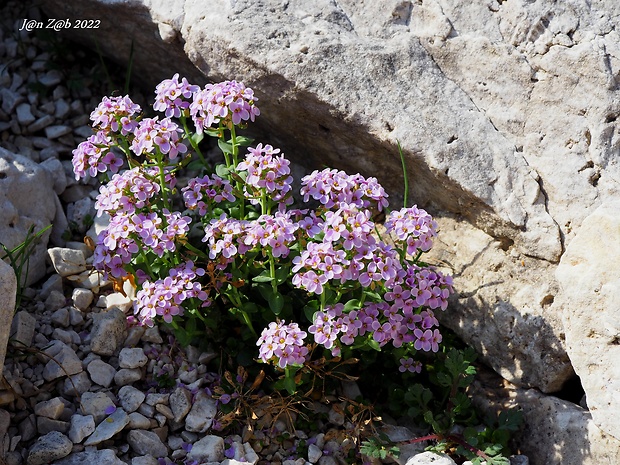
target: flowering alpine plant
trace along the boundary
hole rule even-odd
[[[118,284],[128,279],[137,288],[132,319],[149,327],[161,322],[171,325],[182,343],[189,343],[206,334],[215,341],[225,328],[235,327],[242,340],[252,342],[254,357],[285,371],[284,387],[293,392],[300,377],[295,377],[321,348],[334,357],[350,357],[353,350],[392,350],[401,372],[420,373],[422,364],[414,358],[417,352],[438,352],[442,337],[434,311],[445,310],[453,290],[451,277],[420,261],[421,255],[431,249],[438,225],[427,212],[415,206],[386,212],[385,239],[378,234],[372,213],[388,209],[388,195],[376,179],[333,169],[317,170],[301,179],[301,199],[319,207],[293,206],[293,182],[289,163],[280,150],[269,145],[257,144],[237,133],[261,114],[253,91],[240,82],[227,81],[199,88],[177,74],[157,85],[153,109],[162,114],[147,118],[129,97],[105,97],[90,115],[95,133],[73,151],[73,165],[76,179],[99,176],[103,183],[96,201],[97,215],[109,215],[109,223],[96,237],[93,266]],[[225,162],[211,168],[199,149],[204,135],[216,137]],[[178,185],[177,174],[189,165],[198,175]]]

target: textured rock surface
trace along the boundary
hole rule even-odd
[[[9,250],[19,245],[26,239],[29,228],[34,227],[33,232],[36,233],[51,224],[57,214],[56,195],[53,189],[53,182],[48,172],[24,156],[12,153],[0,146],[0,240]],[[45,272],[46,247],[50,236],[50,229],[42,235],[42,240],[35,247],[30,259],[29,272],[25,281],[28,286],[44,276]]]
[[[490,373],[482,373],[478,380],[472,385],[473,404],[483,413],[490,413],[494,415],[506,408],[519,408],[523,413],[524,418],[523,427],[513,436],[515,447],[528,457],[530,465],[595,465],[620,463],[620,442],[597,427],[590,413],[572,402],[568,402],[555,397],[542,394],[538,390],[518,388]]]
[[[567,249],[556,272],[556,276],[564,291],[563,295],[565,308],[564,313],[567,349],[574,367],[582,382],[587,398],[587,405],[596,424],[607,433],[620,440],[620,426],[617,419],[620,414],[620,367],[618,363],[620,356],[620,262],[620,200],[612,202],[606,202],[585,219]]]
[[[0,327],[0,369],[3,367],[11,326],[7,323],[12,320],[15,309],[15,303],[17,287],[17,280],[13,269],[0,259],[0,315],[1,321],[7,322]]]
[[[89,12],[111,18],[98,32],[102,47],[119,59],[128,57],[132,41],[137,47],[134,66],[155,82],[179,72],[200,85],[207,80],[239,79],[256,90],[262,113],[255,130],[294,159],[312,166],[328,165],[353,171],[376,174],[393,194],[400,190],[400,166],[394,143],[399,139],[408,161],[412,200],[438,215],[442,230],[472,226],[470,234],[455,233],[447,239],[450,264],[459,279],[460,298],[445,322],[480,350],[494,368],[514,382],[554,392],[573,374],[563,343],[563,329],[554,268],[582,220],[603,200],[617,195],[618,166],[613,156],[618,149],[615,121],[620,109],[616,85],[620,54],[617,7],[614,1],[571,0],[559,6],[550,0],[476,1],[464,5],[456,0],[390,1],[323,0],[309,4],[300,0],[222,1],[206,3],[194,0],[169,4],[136,0],[122,3],[92,0],[69,4],[55,0],[45,0],[43,4],[53,17],[87,17]],[[477,250],[467,241],[477,235]],[[534,346],[528,344],[528,335],[534,335]],[[534,357],[532,347],[545,356]],[[191,67],[186,57],[204,74]]]

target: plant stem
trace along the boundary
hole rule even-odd
[[[205,168],[210,168],[198,146],[193,139],[190,134],[189,127],[188,129],[187,119],[185,115],[181,115],[180,119],[182,123],[186,136],[195,152],[197,153],[202,163]]]
[[[407,208],[408,194],[409,190],[407,173],[405,160],[403,152],[399,141],[397,139],[397,144],[401,161],[404,178],[404,208]]]

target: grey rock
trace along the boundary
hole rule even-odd
[[[52,177],[53,181],[53,188],[55,192],[59,195],[63,193],[67,186],[67,180],[65,175],[64,168],[60,160],[56,158],[47,158],[38,166],[40,166],[48,171]]]
[[[84,443],[85,446],[96,445],[106,440],[111,438],[124,429],[129,422],[128,414],[123,410],[119,408],[100,423],[97,426],[94,432]]]
[[[55,99],[55,110],[54,115],[56,118],[61,120],[68,116],[68,115],[70,111],[70,105],[62,98],[58,98],[60,99]]]
[[[73,375],[82,371],[82,365],[81,361],[73,349],[60,341],[54,341],[51,345],[44,350],[44,352],[50,359],[46,364],[43,373],[44,380],[50,381],[60,377]]]
[[[133,459],[132,460],[131,465],[158,465],[158,460],[151,455],[143,455],[145,456],[131,458]]]
[[[68,327],[70,323],[70,319],[69,310],[66,306],[62,308],[60,308],[53,313],[51,317],[52,323],[57,326]],[[66,298],[62,294],[62,300],[63,304],[66,304]],[[51,298],[57,291],[53,291],[50,295]],[[46,307],[47,305],[47,299],[46,301]]]
[[[73,291],[72,298],[74,306],[78,309],[83,311],[87,309],[93,303],[94,295],[92,291],[88,289],[79,288],[75,288]]]
[[[55,247],[48,249],[48,253],[55,269],[60,276],[65,277],[78,274],[86,270],[86,263],[84,255],[82,251],[66,248]]]
[[[118,458],[113,450],[109,449],[103,449],[101,450],[91,450],[73,453],[67,457],[54,463],[54,465],[127,465],[123,461]]]
[[[93,415],[86,415],[74,414],[71,418],[70,423],[70,427],[68,432],[68,436],[71,441],[75,444],[79,444],[87,437],[95,431],[95,423]]]
[[[100,355],[113,355],[119,351],[126,336],[126,318],[124,313],[115,307],[110,310],[93,315],[93,328],[91,332],[91,351]]]
[[[114,377],[114,381],[117,386],[126,386],[138,381],[142,378],[142,373],[140,369],[128,369],[125,368],[118,370]]]
[[[51,291],[49,296],[45,301],[45,306],[47,310],[55,311],[65,306],[66,304],[66,300],[65,296],[61,293],[57,291]]]
[[[63,401],[58,396],[49,400],[40,402],[35,405],[34,410],[35,415],[42,416],[53,419],[58,419],[63,412],[65,405]]]
[[[68,377],[64,380],[61,392],[63,396],[67,397],[74,396],[80,396],[90,390],[92,386],[92,384],[88,375],[86,372],[82,371],[82,372],[72,375]]]
[[[87,370],[90,375],[91,380],[97,384],[106,388],[111,386],[114,379],[116,373],[116,369],[107,363],[101,360],[94,360],[87,365]]]
[[[17,278],[12,268],[5,262],[0,259],[0,316],[6,324],[3,324],[0,328],[0,367],[4,367],[4,362],[11,326],[7,323],[12,320],[15,311],[15,307],[17,287]],[[28,342],[29,336],[31,341],[30,331],[23,327],[21,336]]]
[[[32,439],[37,435],[36,418],[35,414],[31,414],[20,422],[18,426],[18,431],[23,441],[28,441]]]
[[[187,431],[191,432],[204,433],[210,428],[217,413],[217,401],[203,392],[205,391],[200,391],[194,398],[194,404],[185,419],[185,426]]]
[[[53,184],[48,172],[29,159],[0,148],[0,235],[2,242],[9,250],[22,243],[32,225],[34,233],[38,233],[51,224],[56,215],[57,208],[56,203],[57,196],[53,189]],[[47,255],[47,247],[51,230],[47,230],[36,244],[29,260],[28,273],[21,276],[26,287],[32,284],[45,276],[46,270],[45,262]]]
[[[144,401],[146,396],[143,392],[131,386],[124,386],[119,389],[118,394],[118,398],[121,405],[126,412],[130,413],[136,411]]]
[[[40,291],[39,296],[40,300],[45,300],[49,297],[50,293],[54,290],[63,293],[62,277],[57,274],[52,274],[43,284]]]
[[[95,202],[91,199],[87,197],[78,200],[67,206],[67,217],[70,222],[75,225],[77,231],[81,234],[85,234],[90,225],[89,221],[91,222],[96,215]]]
[[[122,348],[119,354],[119,364],[120,368],[130,368],[128,369],[138,368],[143,366],[147,364],[148,359],[144,352],[143,348]]]
[[[64,135],[68,134],[72,132],[72,128],[68,126],[62,125],[54,125],[45,127],[45,133],[47,138],[52,139],[56,139]]]
[[[21,103],[23,104],[18,105],[16,111],[18,121],[22,126],[26,126],[34,122],[36,118],[32,114],[30,104],[26,103]]]
[[[138,430],[131,430],[127,435],[127,441],[133,450],[138,454],[144,455],[148,454],[158,458],[167,456],[168,450],[165,444],[161,440],[158,435],[151,431],[136,429]]]
[[[0,91],[0,96],[2,99],[2,109],[5,113],[9,114],[13,113],[14,110],[19,103],[23,101],[23,97],[19,94],[7,88],[2,88]]]
[[[55,120],[54,116],[50,115],[45,115],[34,122],[28,126],[28,132],[32,134],[42,130],[53,123]]]
[[[192,406],[192,396],[191,392],[182,386],[177,386],[174,390],[170,395],[169,402],[170,408],[173,413],[175,422],[180,422],[186,417],[190,410]]]
[[[39,435],[44,435],[48,433],[56,431],[56,432],[67,433],[69,429],[69,423],[64,421],[51,419],[44,417],[37,417],[37,431]]]
[[[187,455],[188,460],[195,460],[199,462],[221,462],[224,458],[224,440],[220,436],[208,435],[194,443],[191,450]]]
[[[10,331],[10,337],[18,344],[20,344],[25,347],[30,347],[32,343],[35,330],[36,318],[26,311],[22,310],[17,312],[13,318]],[[2,266],[0,263],[0,269]]]
[[[114,406],[114,403],[109,396],[102,392],[87,392],[82,395],[81,400],[82,413],[85,415],[92,415],[96,424],[102,422],[107,415],[105,412],[110,406]]]
[[[50,70],[38,79],[41,84],[47,87],[53,87],[59,85],[63,81],[63,77],[61,72],[57,70]]]
[[[73,444],[65,435],[57,431],[53,431],[42,436],[38,439],[28,451],[27,462],[28,465],[42,465],[65,457],[71,452]]]
[[[138,412],[130,412],[129,415],[129,422],[127,426],[128,429],[149,429],[151,425],[150,419]]]
[[[308,461],[314,463],[315,463],[320,459],[323,454],[323,451],[318,447],[314,444],[312,444],[308,446]]]

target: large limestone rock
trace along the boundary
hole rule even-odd
[[[617,420],[620,415],[620,363],[620,269],[620,200],[606,202],[585,219],[567,249],[555,274],[563,289],[564,316],[566,332],[566,342],[569,356],[586,392],[587,404],[594,420],[604,431],[620,440],[620,425]]]
[[[11,325],[8,323],[12,321],[15,309],[16,294],[17,288],[17,280],[14,272],[12,268],[0,259],[0,321],[6,322],[0,328],[0,373],[4,364]]]
[[[512,382],[553,393],[574,374],[565,349],[560,290],[553,274],[563,252],[582,222],[603,200],[618,196],[618,139],[614,125],[620,110],[617,88],[620,51],[618,28],[620,8],[615,0],[526,1],[392,0],[293,0],[233,1],[85,0],[74,2],[45,0],[41,3],[51,17],[103,19],[97,31],[66,30],[74,37],[94,43],[119,60],[127,60],[133,43],[135,72],[150,86],[178,71],[201,86],[208,80],[238,79],[255,89],[262,113],[253,129],[265,141],[281,147],[288,156],[313,168],[325,165],[377,176],[398,202],[402,176],[395,141],[400,141],[406,155],[412,189],[411,200],[437,214],[442,232],[437,256],[455,273],[459,295],[442,320],[481,352],[491,366]]]
[[[57,196],[53,188],[53,182],[48,172],[26,157],[12,153],[0,147],[0,241],[10,250],[22,243],[26,239],[29,228],[34,227],[33,233],[37,233],[52,223],[57,214]],[[43,277],[46,271],[45,260],[47,255],[46,249],[51,230],[47,230],[39,239],[30,258],[27,276],[23,267],[23,278],[26,285],[30,285]],[[0,249],[0,256],[4,256],[4,251]]]
[[[521,429],[512,435],[514,447],[528,457],[530,465],[595,465],[620,463],[620,441],[614,437],[607,434],[596,425],[590,412],[571,402],[549,395],[545,395],[534,389],[517,388],[492,374],[481,372],[472,386],[471,391],[474,404],[482,413],[497,416],[498,412],[504,411],[508,408],[520,409],[523,415],[523,421]]]

